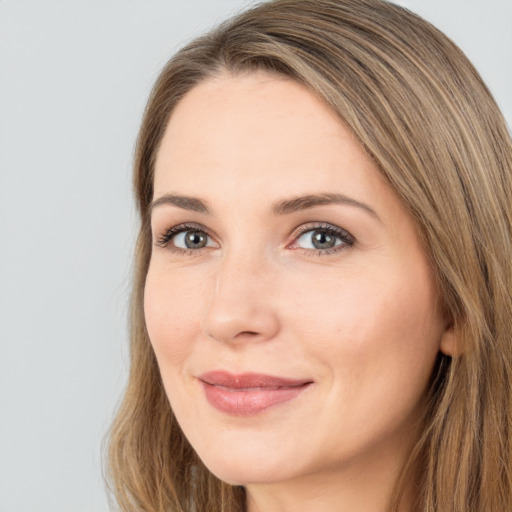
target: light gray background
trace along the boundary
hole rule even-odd
[[[126,376],[127,362],[126,313],[135,216],[131,202],[130,169],[134,140],[149,87],[169,55],[186,40],[250,2],[242,0],[59,0],[0,0],[0,512],[102,512],[108,510],[101,474],[100,444],[108,426]],[[402,0],[402,4],[426,17],[458,42],[482,73],[512,124],[512,0]]]

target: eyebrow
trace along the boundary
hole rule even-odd
[[[277,215],[287,215],[299,211],[319,206],[334,204],[338,204],[347,206],[356,207],[362,209],[377,219],[380,220],[380,219],[376,212],[368,205],[343,194],[329,193],[323,193],[321,194],[307,195],[281,201],[274,204],[272,208],[272,212]]]
[[[193,197],[169,194],[166,194],[153,201],[149,209],[151,213],[156,207],[163,205],[173,205],[183,209],[197,212],[209,214],[210,213],[210,209],[205,201]]]
[[[379,220],[379,216],[371,207],[364,203],[342,194],[330,193],[323,193],[319,194],[312,194],[279,201],[272,206],[271,210],[274,215],[286,215],[318,206],[337,204],[360,208]],[[211,210],[205,201],[194,197],[170,194],[166,194],[153,201],[150,206],[150,212],[157,207],[163,205],[173,205],[186,210],[207,214],[211,214]]]

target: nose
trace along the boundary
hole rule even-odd
[[[275,293],[270,265],[265,263],[262,259],[238,257],[234,255],[223,260],[214,277],[215,284],[211,299],[203,320],[203,331],[207,337],[223,343],[238,345],[250,342],[268,341],[275,337],[279,331],[280,325],[275,303]]]

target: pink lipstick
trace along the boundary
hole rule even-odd
[[[228,372],[219,370],[205,373],[199,377],[205,391],[206,397],[211,405],[222,412],[233,415],[244,416],[254,415],[268,408],[291,400],[299,395],[312,384],[312,380],[298,379],[290,379],[262,374],[248,373],[235,375]]]

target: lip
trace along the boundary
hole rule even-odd
[[[303,392],[314,382],[310,379],[292,379],[264,374],[252,373],[234,374],[221,370],[217,370],[202,374],[198,378],[202,385],[208,402],[214,407],[222,412],[232,415],[241,416],[248,416],[257,414],[269,408],[289,401],[295,398]]]

